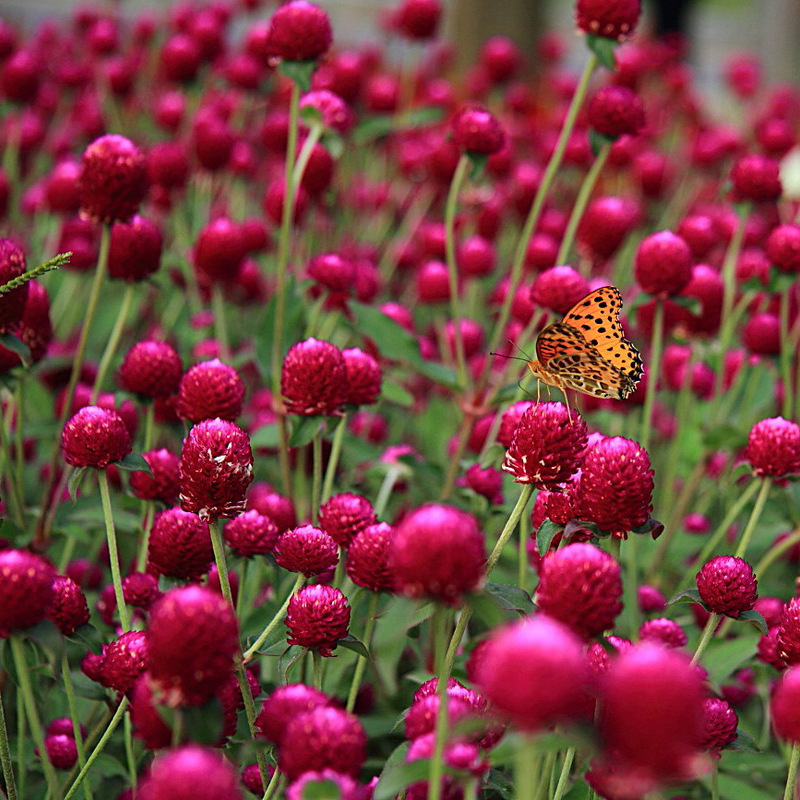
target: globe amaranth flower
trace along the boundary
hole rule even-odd
[[[256,726],[263,737],[275,744],[279,744],[290,721],[300,714],[317,707],[331,705],[331,699],[321,691],[301,683],[297,683],[276,687],[263,703],[262,708],[256,720]]]
[[[355,716],[341,709],[330,706],[319,706],[294,717],[287,725],[278,747],[278,766],[291,782],[307,771],[332,769],[343,774],[357,776],[366,757],[366,736],[360,722]]]
[[[347,556],[347,575],[355,584],[374,592],[393,591],[395,583],[393,570],[391,569],[390,558],[394,528],[386,523],[375,523],[358,532],[349,544]]]
[[[589,285],[586,279],[569,265],[562,265],[547,269],[538,274],[530,290],[530,296],[532,303],[560,314],[564,314],[572,308],[575,304],[589,293]]]
[[[29,290],[21,320],[6,331],[14,334],[29,348],[29,364],[36,364],[42,360],[53,337],[53,329],[50,317],[50,302],[46,289],[39,283],[34,280],[25,284]],[[6,372],[21,364],[20,356],[0,344],[0,373]]]
[[[246,491],[253,478],[253,457],[248,435],[231,422],[216,418],[198,423],[190,431],[183,444],[180,462],[181,507],[186,511],[194,512],[204,520],[213,520],[220,517],[233,518],[245,510]]]
[[[244,402],[245,388],[241,378],[236,370],[216,359],[193,365],[181,378],[178,391],[177,411],[180,417],[196,423],[206,419],[218,418],[232,422],[241,414]]]
[[[153,685],[166,704],[175,707],[201,705],[213,696],[232,672],[234,656],[239,649],[238,627],[234,612],[221,595],[209,588],[198,586],[170,590],[152,607],[147,633],[147,640],[149,652],[148,665]]]
[[[696,577],[696,581],[701,600],[712,613],[723,614],[737,618],[743,612],[753,609],[757,596],[757,581],[751,566],[741,558],[730,556],[720,556],[712,559],[703,565]]]
[[[645,238],[639,246],[635,257],[634,276],[644,292],[657,296],[676,295],[687,286],[692,276],[692,254],[688,244],[679,236],[669,231],[660,231]]]
[[[647,522],[652,509],[653,475],[648,454],[637,442],[621,437],[601,437],[587,449],[581,470],[580,480],[576,492],[576,505],[580,519],[594,523],[603,531],[622,536]]]
[[[137,791],[137,800],[241,800],[242,794],[236,769],[218,750],[194,744],[188,744],[162,754],[155,759],[146,778],[142,782]]]
[[[575,413],[571,420],[567,408],[561,403],[537,403],[528,408],[519,420],[501,468],[514,477],[515,482],[533,484],[534,488],[556,491],[575,474],[581,466],[587,441],[587,428],[584,419]]]
[[[465,487],[482,496],[492,505],[503,505],[503,494],[502,490],[503,482],[502,472],[491,465],[483,469],[478,462],[469,466],[464,475],[457,480],[457,485]]]
[[[770,715],[774,732],[780,739],[794,743],[800,742],[800,667],[794,666],[783,674],[779,682],[772,693],[770,701]]]
[[[9,549],[0,551],[0,637],[6,638],[15,631],[33,626],[44,619],[54,598],[54,590],[53,583],[56,576],[55,569],[44,559],[26,550]]]
[[[782,193],[779,162],[766,156],[758,154],[745,155],[736,161],[731,170],[730,177],[735,199],[742,201],[761,202],[778,200]]]
[[[254,509],[273,520],[281,533],[297,524],[297,518],[294,506],[291,499],[280,494],[269,484],[265,482],[255,482],[248,493],[247,502],[247,509]]]
[[[28,298],[30,286],[29,281],[16,289],[0,296],[0,331],[6,331],[11,327],[19,323],[23,316]],[[24,253],[14,242],[8,239],[0,238],[0,285],[5,284],[25,273],[26,269],[26,261]]]
[[[662,644],[667,647],[678,648],[685,646],[688,640],[687,634],[680,625],[674,621],[666,618],[657,618],[648,620],[641,625],[639,631],[639,639],[643,641],[650,641]]]
[[[346,389],[345,404],[357,406],[371,405],[377,402],[380,397],[382,385],[382,370],[377,360],[359,348],[349,348],[341,351],[345,364],[347,382]]]
[[[175,507],[161,512],[156,515],[149,535],[147,564],[148,570],[154,574],[183,579],[198,580],[207,572],[210,564],[214,559],[213,551],[208,524],[196,514]]]
[[[331,769],[327,768],[322,770],[311,770],[303,773],[286,788],[286,800],[303,800],[307,796],[306,792],[314,792],[313,784],[332,784],[336,787],[337,796],[342,800],[357,800],[360,796],[358,784],[351,776],[343,774]]]
[[[44,744],[48,759],[56,769],[67,770],[71,769],[76,764],[78,756],[77,748],[77,744],[73,736],[66,734],[52,734],[46,736],[44,740]]]
[[[267,42],[267,46],[271,54],[279,58],[290,61],[313,61],[326,53],[332,42],[332,29],[327,13],[320,7],[305,0],[293,0],[277,9],[270,21]]]
[[[254,510],[249,510],[231,520],[224,528],[224,539],[234,552],[242,556],[247,557],[269,554],[274,548],[279,536],[278,528],[271,518],[265,516]]]
[[[581,640],[564,625],[540,613],[493,631],[481,654],[476,677],[478,687],[497,711],[519,729],[528,732],[539,731],[557,722],[577,718],[585,704],[585,693],[588,671]]]
[[[800,597],[792,597],[784,607],[778,627],[777,638],[779,646],[779,654],[784,663],[790,666],[800,664]]]
[[[783,272],[791,274],[800,274],[800,225],[790,223],[778,226],[772,230],[767,239],[765,246],[766,255],[777,268]]]
[[[243,232],[240,225],[226,218],[216,218],[207,224],[199,234],[193,255],[195,268],[202,282],[230,284],[235,280],[241,269],[246,255],[246,247]]]
[[[462,741],[445,744],[442,756],[444,764],[450,769],[441,777],[441,797],[454,798],[462,795],[460,781],[470,778],[479,780],[489,769],[488,759],[478,746]],[[435,733],[430,733],[415,739],[411,744],[406,754],[405,762],[409,764],[422,759],[429,760],[434,757],[435,747]],[[406,787],[406,800],[426,800],[429,796],[429,781],[417,781]]]
[[[616,139],[624,135],[636,136],[645,125],[645,112],[644,105],[639,95],[635,91],[624,86],[611,85],[604,87],[597,91],[588,104],[587,113],[587,120],[589,127],[601,134],[610,138]]]
[[[351,610],[346,597],[340,590],[324,585],[310,585],[301,589],[290,599],[285,621],[288,631],[288,643],[316,650],[324,657],[332,656],[339,640],[347,635],[350,621]]]
[[[576,23],[579,30],[585,33],[617,41],[621,41],[631,36],[635,29],[641,14],[641,0],[578,0],[576,4]]]
[[[454,141],[461,151],[474,155],[489,156],[501,150],[506,142],[506,134],[501,124],[491,112],[479,107],[466,107],[459,112],[453,121],[452,128]]]
[[[86,598],[80,586],[70,578],[65,576],[57,576],[52,582],[53,594],[52,601],[47,610],[46,615],[59,629],[63,635],[70,636],[81,626],[89,621],[90,615]]]
[[[125,137],[115,134],[107,134],[90,143],[83,153],[79,189],[82,216],[102,223],[127,222],[137,211],[148,190],[147,172],[145,155],[135,144]]]
[[[436,504],[430,504],[417,509],[406,516],[397,528],[392,541],[390,556],[390,568],[393,573],[397,591],[411,597],[429,597],[449,605],[459,605],[465,595],[476,591],[484,580],[486,556],[484,537],[474,517],[458,508]]]
[[[135,214],[128,222],[115,222],[111,232],[108,260],[108,273],[110,277],[131,283],[142,281],[159,270],[163,246],[163,236],[157,225],[148,219]]]
[[[708,698],[703,702],[704,734],[701,744],[702,749],[711,751],[717,754],[728,746],[737,738],[738,716],[729,703],[722,699],[714,698]]]
[[[122,694],[129,692],[138,678],[147,669],[148,647],[147,634],[142,631],[129,631],[122,634],[111,643],[103,645],[102,654],[102,665],[100,681],[103,685]]]
[[[150,474],[144,471],[134,471],[130,473],[130,486],[133,493],[137,498],[144,500],[157,500],[169,506],[177,502],[179,495],[179,456],[164,448],[156,450],[152,450],[142,454],[150,469]]]
[[[616,617],[622,609],[622,582],[619,564],[611,555],[588,543],[577,543],[547,554],[543,559],[539,572],[540,579],[536,594],[536,604],[542,612],[566,625],[583,638],[588,639],[612,628]]]
[[[751,429],[744,454],[752,466],[754,474],[763,477],[780,478],[800,472],[800,426],[796,423],[779,417],[760,420]]]
[[[311,525],[301,525],[282,534],[278,539],[274,549],[275,561],[281,567],[289,571],[301,573],[307,577],[317,575],[335,567],[339,557],[339,551],[336,542],[324,531]]]
[[[536,403],[529,401],[518,401],[506,409],[501,416],[501,423],[497,435],[497,439],[505,448],[509,448],[513,440],[513,436],[517,426],[524,413]]]
[[[352,493],[342,493],[333,496],[325,503],[320,506],[319,513],[319,525],[341,547],[348,547],[353,538],[361,531],[377,522],[375,511],[371,503],[363,496]]]
[[[181,359],[176,350],[166,342],[147,340],[133,345],[125,356],[117,374],[117,380],[123,389],[146,398],[168,397],[176,393],[180,384],[182,373]]]
[[[436,34],[443,11],[441,0],[401,0],[400,4],[394,11],[391,22],[395,30],[403,36],[413,40],[424,40],[433,38]]]
[[[339,412],[347,397],[347,370],[346,363],[339,348],[328,342],[311,338],[296,344],[289,349],[283,362],[281,377],[281,390],[286,406],[287,412],[291,414],[332,416]]]
[[[102,469],[112,462],[120,460],[130,453],[132,446],[131,435],[122,417],[115,411],[92,405],[83,407],[65,424],[61,438],[61,447],[66,463],[76,467],[90,467]]]

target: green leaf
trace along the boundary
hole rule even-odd
[[[718,778],[718,782],[720,797],[726,800],[740,800],[745,797],[748,800],[775,800],[776,795],[775,791],[763,791],[756,788],[753,784],[752,777],[739,779],[733,777],[729,774],[720,771]]]
[[[737,738],[729,745],[725,749],[735,750],[754,753],[758,753],[762,752],[751,735],[739,727],[737,730]]]
[[[700,598],[699,591],[695,588],[690,588],[679,592],[668,600],[667,604],[670,605],[680,602],[690,602],[697,603],[702,605],[702,602]]]
[[[339,800],[341,793],[339,787],[334,781],[327,779],[311,780],[303,784],[302,795],[302,800]]]
[[[317,415],[311,416],[293,416],[292,430],[288,444],[291,447],[301,447],[309,444],[316,435],[320,433],[324,425],[325,418]]]
[[[139,471],[147,473],[151,478],[153,476],[149,465],[142,455],[130,453],[123,458],[123,459],[113,462],[119,469],[127,471]]]
[[[309,105],[299,108],[299,116],[301,121],[305,123],[307,127],[320,127],[324,125],[324,118],[322,112],[316,107],[312,105]]]
[[[559,525],[548,519],[544,521],[537,531],[536,535],[537,551],[541,557],[549,550],[553,540],[557,534],[563,531],[563,526]]]
[[[414,399],[410,392],[392,380],[385,380],[382,385],[381,399],[385,400],[405,408],[411,408],[414,404]]]
[[[534,604],[529,594],[523,590],[516,586],[493,583],[487,583],[484,589],[485,592],[497,601],[500,606],[506,610],[517,611],[524,613],[530,613],[534,611]]]
[[[704,432],[703,439],[704,447],[708,450],[738,450],[746,444],[747,440],[747,434],[735,426],[722,424]]]
[[[479,462],[479,466],[483,469],[496,466],[504,455],[506,448],[501,444],[496,442],[487,448],[483,454]]]
[[[616,70],[615,48],[617,43],[613,40],[603,37],[587,34],[586,41],[588,47],[595,55],[601,65],[612,71]]]
[[[352,141],[357,147],[386,136],[397,130],[408,128],[418,129],[435,124],[441,120],[444,114],[443,110],[439,108],[416,108],[398,115],[378,115],[366,118],[358,124],[352,133]]]
[[[776,268],[772,268],[769,274],[769,282],[767,288],[767,292],[778,294],[787,290],[796,285],[797,277],[796,273],[790,273],[784,272]]]
[[[495,769],[490,769],[485,779],[484,785],[486,789],[491,795],[496,794],[504,800],[514,800],[516,796],[515,788],[513,783],[509,778],[507,774]]]
[[[593,129],[589,129],[589,141],[592,152],[596,158],[602,149],[607,146],[614,143],[615,139],[605,134],[599,132]]]
[[[28,347],[22,340],[12,333],[4,332],[0,334],[0,344],[8,350],[14,353],[26,364],[30,363],[30,351]]]
[[[644,524],[632,530],[632,532],[641,535],[651,535],[652,539],[655,540],[664,532],[664,524],[652,518],[649,518]]]
[[[279,441],[278,427],[277,422],[263,425],[255,430],[250,437],[250,443],[253,450],[262,449],[274,449],[278,447]]]
[[[357,302],[351,302],[350,308],[355,320],[354,327],[360,334],[373,340],[377,346],[382,356],[389,359],[407,362],[415,365],[422,361],[417,340],[415,336],[376,308]]]
[[[695,316],[699,316],[702,312],[702,305],[699,299],[695,297],[676,295],[678,296],[671,296],[669,299],[677,305],[687,309]]]
[[[454,370],[440,363],[432,361],[421,360],[414,365],[418,372],[440,386],[451,389],[459,389],[459,384],[458,377]]]
[[[707,671],[712,681],[719,684],[727,679],[756,653],[759,635],[745,635],[732,639],[721,641],[714,640],[703,655],[703,666]]]
[[[184,730],[191,731],[191,739],[202,744],[213,745],[218,742],[222,734],[224,721],[222,707],[219,698],[215,697],[203,705],[185,707],[182,711],[184,726]]]
[[[421,759],[386,769],[381,775],[375,788],[373,796],[374,800],[389,800],[400,793],[411,784],[427,779],[429,771],[429,759]]]
[[[466,155],[470,160],[470,170],[469,177],[471,181],[478,181],[483,174],[489,157],[486,154],[467,151]]]
[[[764,618],[760,613],[753,609],[741,613],[738,619],[747,621],[763,635],[766,636],[768,633],[768,627]]]
[[[35,642],[41,647],[52,654],[58,661],[65,646],[65,641],[60,631],[52,621],[48,620],[44,620],[39,623],[29,628],[25,629],[25,637]]]
[[[369,653],[363,642],[349,633],[346,637],[338,640],[337,644],[358,654],[366,659],[370,658]]]
[[[302,92],[306,92],[310,90],[312,76],[316,66],[316,60],[306,61],[300,61],[282,60],[278,68],[280,72],[298,85]]]
[[[76,498],[83,480],[89,469],[88,467],[82,467],[75,470],[70,477],[68,484],[68,493],[71,498]]]

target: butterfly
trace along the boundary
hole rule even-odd
[[[625,399],[634,391],[642,375],[642,362],[637,348],[625,338],[619,318],[622,302],[620,292],[614,286],[604,286],[590,293],[568,311],[561,322],[550,324],[541,331],[535,344],[537,360],[527,361],[532,374],[542,382],[562,390],[571,389],[600,398]]]

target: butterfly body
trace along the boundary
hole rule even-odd
[[[561,322],[553,323],[542,330],[536,342],[537,360],[527,362],[531,373],[541,381],[562,390],[571,389],[600,398],[625,399],[634,391],[642,374],[642,362],[636,347],[625,338],[619,319],[619,313],[622,305],[620,293],[615,287],[607,286],[596,290],[582,299],[566,314]]]

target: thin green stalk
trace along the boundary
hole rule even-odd
[[[356,699],[369,659],[363,656],[359,656],[353,675],[347,701],[346,708],[347,712],[352,712],[355,704]],[[376,620],[377,608],[379,597],[378,592],[371,592],[370,600],[367,612],[367,618],[362,637],[362,641],[368,652],[370,651],[372,637]]]
[[[401,465],[390,467],[387,472],[380,487],[374,504],[376,515],[379,519],[383,516],[395,485],[405,471],[405,467]]]
[[[655,300],[655,309],[651,342],[650,362],[648,366],[647,385],[642,420],[642,430],[640,440],[641,445],[645,450],[649,450],[650,440],[652,432],[652,417],[658,379],[660,372],[660,363],[663,344],[664,322],[664,300],[658,296]]]
[[[339,420],[333,436],[330,456],[327,464],[323,486],[321,500],[322,504],[326,503],[331,497],[336,470],[340,459],[343,443],[344,436],[346,431],[348,419],[346,412]]]
[[[91,396],[91,404],[96,403],[109,369],[110,365],[118,346],[132,306],[135,294],[135,284],[129,282],[125,288],[122,301],[111,333],[108,339],[100,361]]]
[[[26,716],[36,745],[39,751],[41,761],[50,796],[59,800],[63,795],[53,766],[48,757],[44,744],[44,737],[31,682],[31,673],[26,662],[24,650],[24,640],[20,633],[13,633],[10,638],[10,644],[18,681],[21,689],[25,707]]]
[[[781,347],[779,357],[780,372],[783,385],[783,393],[782,414],[784,418],[791,419],[793,415],[792,411],[794,407],[793,396],[794,387],[791,374],[792,362],[796,352],[790,345],[789,316],[790,289],[786,289],[781,293],[780,308],[780,337]]]
[[[124,632],[130,631],[131,627],[129,611],[125,602],[122,585],[118,549],[109,489],[108,479],[105,470],[99,469],[97,471],[107,538],[112,579],[121,625]]]
[[[14,477],[14,471],[11,461],[11,453],[12,449],[9,445],[9,429],[14,413],[13,404],[9,403],[6,414],[0,420],[0,467],[7,478],[8,491],[6,495],[11,516],[20,529],[24,529],[23,502],[21,495],[21,483],[16,481]],[[21,425],[21,415],[17,413],[17,427]]]
[[[715,613],[711,613],[707,621],[696,649],[691,661],[692,666],[698,663],[703,653],[707,647],[713,636],[721,615]]]
[[[129,782],[133,791],[135,796],[137,784],[137,778],[136,761],[133,746],[133,736],[131,715],[129,714],[124,716],[124,743]],[[177,716],[180,720],[180,715]]]
[[[226,321],[225,306],[225,301],[222,289],[222,285],[218,282],[215,282],[211,294],[211,301],[213,314],[215,337],[218,343],[222,360],[229,361],[231,357],[231,350],[230,343]]]
[[[28,763],[27,756],[27,733],[26,716],[24,706],[25,701],[21,687],[18,684],[16,695],[16,708],[17,730],[16,752],[18,765],[24,765]],[[26,787],[27,769],[20,769],[18,791],[20,797],[25,798]]]
[[[461,464],[461,459],[467,446],[476,418],[475,414],[465,410],[458,437],[455,450],[449,458],[447,471],[440,497],[445,500],[452,494]]]
[[[292,587],[286,598],[280,608],[273,617],[253,644],[244,654],[244,659],[245,663],[251,660],[254,655],[272,632],[282,621],[289,603],[292,597],[302,586],[306,580],[304,574],[298,574]]]
[[[243,611],[245,603],[245,599],[247,586],[248,566],[250,562],[250,558],[244,558],[242,561],[242,565],[239,589],[236,600],[236,615],[241,624],[243,616]]]
[[[85,765],[79,772],[75,780],[65,796],[63,800],[71,800],[78,788],[83,782],[95,761],[101,754],[117,726],[122,719],[129,702],[127,697],[123,697],[101,738],[88,758]]]
[[[536,800],[541,776],[542,759],[537,747],[535,738],[531,735],[523,734],[520,739],[515,755],[514,778],[516,800]]]
[[[532,495],[534,488],[532,484],[523,484],[519,497],[487,561],[485,570],[487,577],[493,569],[499,559],[506,544],[512,535],[527,504]]]
[[[155,503],[151,499],[142,503],[144,511],[142,526],[142,535],[136,562],[138,571],[143,571],[146,567],[150,533],[155,514]]]
[[[270,800],[275,793],[280,790],[281,779],[282,777],[280,771],[276,766],[271,779],[264,792],[262,800]]]
[[[537,800],[545,800],[552,791],[552,785],[554,781],[554,769],[557,752],[552,750],[545,755],[543,762],[539,784],[536,796]]]
[[[743,559],[746,552],[756,526],[765,505],[772,483],[772,477],[764,477],[761,483],[761,487],[749,519],[734,555]]]
[[[86,763],[86,757],[83,738],[80,723],[78,716],[73,683],[71,677],[70,668],[65,648],[62,653],[61,666],[61,671],[67,697],[70,716],[73,727],[73,734],[76,745],[79,766],[82,770]],[[91,789],[88,782],[83,783],[84,796],[86,800],[93,800]]]
[[[800,743],[794,742],[792,746],[783,800],[793,800],[795,793],[795,789],[797,777],[798,763],[800,760]]]
[[[322,657],[317,649],[311,650],[312,662],[313,685],[316,690],[322,691],[323,682]]]
[[[21,512],[24,514],[25,501],[23,488],[24,484],[24,428],[22,416],[22,412],[25,407],[25,395],[26,375],[20,375],[16,381],[13,405],[16,411],[17,419],[14,431],[14,440],[15,446],[12,479],[16,487]]]
[[[313,524],[316,525],[319,511],[322,483],[322,475],[323,471],[322,466],[323,455],[322,448],[322,432],[318,430],[312,440],[312,488],[310,506],[311,504],[310,515]]]
[[[519,521],[518,530],[519,528],[518,567],[518,587],[524,591],[526,590],[527,577],[529,564],[528,560],[527,543],[530,535],[529,528],[529,518],[525,515],[521,515]]]
[[[788,536],[772,546],[758,563],[754,569],[755,576],[756,574],[761,581],[765,573],[772,565],[788,551],[800,542],[800,526],[798,526]]]
[[[628,619],[630,635],[632,639],[637,638],[640,621],[640,612],[637,593],[638,564],[637,554],[639,543],[638,535],[634,534],[625,542],[625,578],[623,590],[624,594],[623,602]]]
[[[442,780],[444,769],[444,751],[448,733],[448,701],[447,686],[450,675],[447,670],[446,649],[447,628],[449,611],[441,605],[437,604],[432,618],[436,664],[437,694],[439,701],[434,732],[434,748],[430,763],[428,775],[428,800],[440,800],[442,792]]]
[[[611,143],[606,143],[601,146],[589,171],[584,178],[575,201],[556,259],[556,265],[562,265],[567,264],[577,229],[597,180],[605,164],[612,147]],[[584,264],[589,265],[590,261],[586,259]],[[582,272],[586,272],[585,268]]]
[[[0,764],[2,764],[2,771],[8,800],[17,800],[17,791],[8,738],[8,732],[5,719],[4,706],[4,700],[2,690],[2,686],[0,686]]]
[[[561,771],[554,795],[552,800],[561,800],[565,794],[572,764],[575,756],[576,748],[572,747],[566,751]]]

